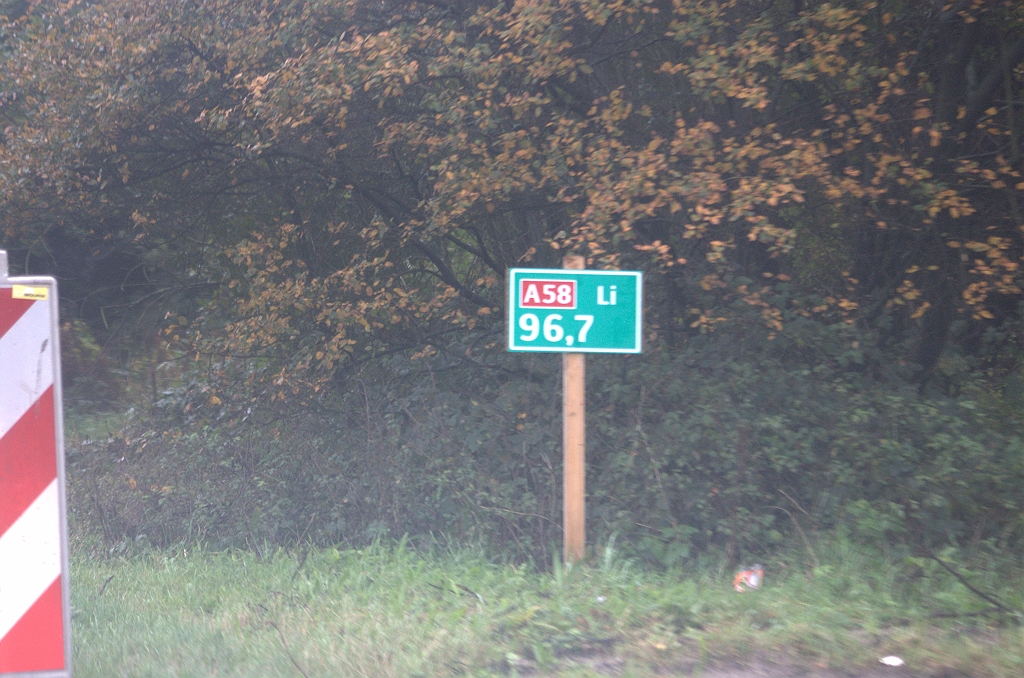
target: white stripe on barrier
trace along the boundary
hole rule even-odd
[[[59,498],[56,478],[39,496],[0,539],[0,639],[5,636],[48,588],[61,575]]]
[[[22,316],[0,339],[0,437],[6,434],[53,382],[50,309],[48,303],[37,302],[31,305]]]

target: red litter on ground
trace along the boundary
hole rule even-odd
[[[763,581],[764,575],[763,565],[756,564],[748,568],[739,571],[734,578],[733,583],[734,590],[738,592],[743,592],[759,588]]]

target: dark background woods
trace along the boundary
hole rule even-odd
[[[502,280],[508,266],[556,266],[565,253],[586,254],[590,268],[642,269],[647,273],[645,355],[588,361],[590,534],[620,540],[649,561],[667,566],[709,550],[760,554],[806,530],[840,527],[860,538],[919,551],[947,544],[999,550],[1021,548],[1024,453],[1018,427],[1024,398],[1021,352],[1022,165],[1024,10],[1012,1],[774,1],[290,2],[102,2],[5,2],[0,77],[0,216],[15,272],[53,273],[62,284],[67,405],[82,415],[131,408],[131,415],[99,436],[83,435],[69,449],[77,525],[109,548],[141,538],[163,544],[199,538],[219,545],[359,541],[390,532],[480,541],[507,552],[540,557],[559,536],[558,358],[504,353]]]

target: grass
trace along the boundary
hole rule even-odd
[[[474,551],[439,554],[421,554],[401,543],[355,550],[319,549],[307,553],[279,551],[262,558],[247,552],[212,553],[188,549],[111,559],[72,558],[74,665],[77,678],[121,676],[306,676],[372,676],[376,677],[534,675],[575,677],[613,674],[629,676],[696,675],[706,667],[748,661],[842,671],[879,667],[879,656],[901,655],[915,675],[928,675],[950,670],[994,678],[1024,675],[1024,630],[1014,623],[997,624],[980,616],[932,618],[936,609],[969,614],[987,605],[953,578],[918,561],[895,562],[840,541],[818,546],[819,568],[808,572],[797,556],[768,563],[765,587],[742,595],[731,590],[729,574],[708,566],[694,572],[651,573],[608,551],[595,563],[568,569],[494,564]],[[972,573],[975,582],[1017,609],[1024,607],[1020,572],[1015,578]]]

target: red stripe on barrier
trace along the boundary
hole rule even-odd
[[[0,642],[0,674],[65,669],[61,579],[58,577],[35,603]]]
[[[52,385],[0,440],[0,535],[6,532],[39,495],[57,476],[54,404],[54,395]]]
[[[35,302],[32,300],[12,299],[12,288],[0,288],[0,336],[4,335],[28,309]]]

